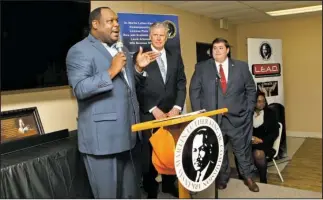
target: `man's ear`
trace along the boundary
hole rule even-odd
[[[99,21],[97,20],[93,20],[92,23],[93,30],[94,28],[95,30],[98,29],[99,23]]]

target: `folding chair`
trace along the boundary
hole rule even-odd
[[[281,139],[282,131],[283,128],[281,123],[279,121],[278,123],[280,127],[279,130],[279,134],[275,141],[273,145],[273,150],[274,148],[276,152],[275,154],[272,158],[272,160],[276,168],[280,178],[282,182],[284,182],[283,178],[277,165],[275,161],[275,159],[277,156],[279,152],[280,144]]]

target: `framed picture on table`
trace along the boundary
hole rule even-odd
[[[1,112],[1,144],[7,143],[12,141],[21,140],[27,137],[41,135],[45,134],[37,108],[38,107],[33,107],[29,108],[26,108],[14,110],[5,111]]]

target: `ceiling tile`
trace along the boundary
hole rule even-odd
[[[267,17],[267,14],[264,13],[254,9],[248,8],[246,9],[238,9],[231,12],[219,12],[213,13],[212,17],[217,18],[221,18],[238,17],[246,17],[244,16],[255,17],[262,16]]]
[[[155,3],[165,5],[171,5],[172,6],[180,4],[186,4],[184,3],[188,1],[153,1],[150,3]]]
[[[278,2],[270,4],[261,4],[253,5],[251,6],[257,9],[265,11],[278,10],[286,9],[297,8],[301,7],[317,5],[322,4],[321,2],[315,1],[317,2],[309,1],[311,2],[301,1],[291,1],[287,2],[286,1],[282,2]]]
[[[232,1],[231,0],[230,4],[223,4],[214,6],[210,6],[198,9],[196,9],[200,11],[201,12],[209,13],[212,12],[235,12],[236,10],[243,9],[248,9],[249,7],[240,3]]]
[[[176,7],[182,9],[188,9],[190,10],[195,9],[199,10],[204,9],[211,7],[218,7],[228,5],[228,6],[232,6],[233,4],[237,4],[236,2],[232,1],[224,2],[226,1],[190,1],[182,4],[178,4],[174,5]]]
[[[268,6],[274,4],[282,4],[287,3],[292,1],[239,1],[243,4],[250,5],[248,6],[255,7]]]
[[[161,4],[165,5],[186,11],[195,13],[201,15],[207,16],[215,19],[226,18],[228,19],[229,23],[236,24],[245,23],[266,21],[276,19],[281,19],[278,17],[271,17],[264,12],[282,9],[286,9],[306,6],[317,5],[322,5],[322,1],[149,1],[152,3]],[[283,18],[293,18],[293,16],[297,17],[311,15],[309,14],[301,14],[297,15],[292,15]],[[314,16],[317,12],[313,14]],[[323,13],[319,12],[321,14]]]

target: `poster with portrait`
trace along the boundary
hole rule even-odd
[[[188,124],[181,134],[176,145],[175,154],[175,168],[178,179],[185,188],[193,192],[199,192],[204,190],[210,186],[215,180],[221,168],[224,154],[224,144],[221,130],[215,120],[209,117],[199,117]]]
[[[282,49],[282,40],[280,39],[249,38],[247,39],[248,51],[248,58],[249,68],[252,74],[257,87],[257,91],[263,92],[265,95],[270,108],[276,111],[277,116],[278,120],[282,123],[283,127],[280,148],[278,156],[279,159],[287,158],[286,129],[285,116],[284,95],[283,72]]]

